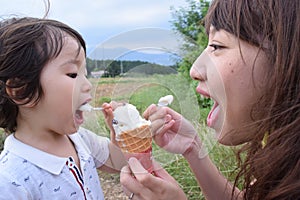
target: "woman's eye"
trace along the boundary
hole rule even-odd
[[[212,49],[212,53],[214,51],[219,50],[225,47],[220,45],[215,44],[211,44],[209,45]]]
[[[76,78],[78,74],[76,73],[69,73],[66,75],[72,78]]]

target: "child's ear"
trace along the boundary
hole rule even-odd
[[[15,84],[13,83],[16,82],[12,79],[8,79],[5,84],[5,86],[6,92],[11,99],[13,99],[17,96],[17,92],[19,89],[20,88],[15,88],[11,86]]]
[[[6,92],[7,94],[14,103],[18,105],[31,105],[30,107],[32,106],[30,102],[28,104],[28,98],[22,99],[19,98],[20,93],[22,93],[26,86],[18,87],[12,87],[14,86],[16,81],[18,81],[17,78],[13,78],[15,79],[8,79],[6,82]]]

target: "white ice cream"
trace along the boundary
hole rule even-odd
[[[118,107],[114,110],[113,115],[114,113],[113,127],[115,131],[116,135],[116,138],[122,132],[132,130],[139,127],[143,125],[149,125],[152,123],[151,122],[146,120],[141,117],[138,111],[134,105],[130,104],[126,104]]]
[[[168,96],[161,97],[158,102],[158,105],[161,106],[166,106],[170,105],[173,101],[173,99],[174,99],[172,95],[166,95]]]
[[[83,105],[78,109],[81,111],[92,111],[93,107],[89,104],[85,104]]]

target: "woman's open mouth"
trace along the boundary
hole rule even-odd
[[[213,128],[216,123],[217,119],[219,114],[220,108],[219,104],[215,101],[213,106],[207,118],[207,125],[212,128]]]

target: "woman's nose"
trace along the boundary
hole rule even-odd
[[[207,54],[205,50],[204,50],[196,60],[193,64],[191,69],[190,70],[190,77],[194,79],[195,80],[201,81],[205,81],[206,79],[206,68],[207,62],[206,64]]]

